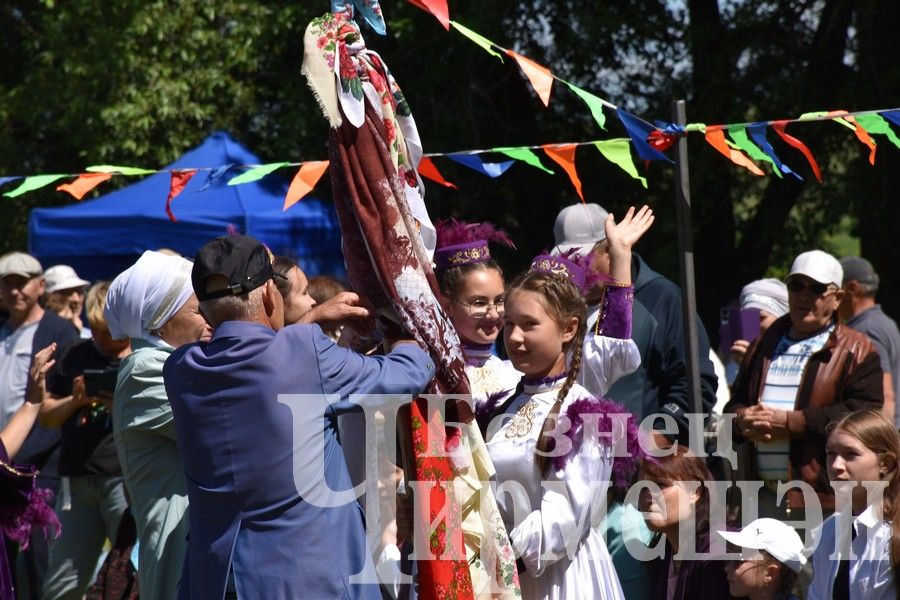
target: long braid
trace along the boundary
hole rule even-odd
[[[578,322],[575,335],[563,347],[564,352],[571,353],[570,364],[565,381],[560,389],[556,400],[543,424],[535,449],[537,454],[536,463],[542,474],[546,472],[552,462],[547,454],[553,450],[554,440],[551,434],[555,428],[559,413],[565,400],[575,383],[582,365],[583,342],[586,331],[586,304],[579,290],[566,277],[539,272],[529,272],[518,279],[510,287],[509,296],[515,290],[525,290],[539,293],[543,298],[547,311],[562,329],[574,317]]]

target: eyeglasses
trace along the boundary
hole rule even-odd
[[[453,300],[458,304],[467,308],[469,316],[475,319],[484,319],[492,309],[496,311],[498,317],[503,317],[505,311],[503,298],[495,302],[489,303],[484,301],[478,300],[471,304],[465,303],[458,300]]]
[[[786,286],[789,292],[798,293],[802,293],[808,289],[816,296],[822,296],[826,295],[826,292],[834,292],[838,290],[831,287],[831,284],[823,284],[818,282],[806,283],[796,280],[791,280],[787,282]]]

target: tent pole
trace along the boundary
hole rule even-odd
[[[688,152],[686,135],[678,137],[675,147],[675,175],[676,183],[675,187],[680,275],[680,285],[682,292],[682,304],[686,365],[690,405],[695,413],[700,414],[704,413],[700,388],[699,351],[695,280],[691,217]],[[677,100],[672,103],[672,117],[676,125],[684,127],[686,123],[686,104],[684,100]]]

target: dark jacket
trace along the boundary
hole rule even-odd
[[[636,252],[632,254],[632,280],[634,284],[632,339],[638,347],[641,357],[641,365],[635,372],[618,380],[607,393],[608,397],[622,404],[641,419],[656,413],[666,413],[678,422],[680,443],[687,444],[688,434],[686,413],[693,412],[689,397],[683,324],[681,291],[678,286],[650,268]],[[701,323],[698,330],[702,404],[707,415],[716,403],[717,378],[709,356],[709,343],[707,334]]]
[[[665,544],[665,557],[654,559],[647,564],[653,587],[651,600],[667,600],[671,597],[676,600],[726,600],[732,598],[724,569],[725,562],[708,558],[680,561],[675,578],[669,579],[668,575],[673,559],[671,547],[663,540],[657,542]],[[697,532],[696,546],[697,552],[705,554],[710,550],[709,532]],[[667,593],[670,585],[675,586],[671,596]]]
[[[825,447],[828,425],[848,413],[869,408],[880,408],[883,404],[883,375],[877,353],[871,341],[863,334],[838,323],[822,349],[811,355],[803,371],[795,402],[795,410],[788,413],[788,425],[790,432],[790,474],[792,479],[800,479],[814,487],[823,499],[823,507],[833,507],[833,498],[825,467]],[[735,412],[739,409],[758,404],[765,382],[772,356],[781,338],[791,327],[790,315],[785,315],[774,322],[762,336],[753,342],[746,355],[732,390],[732,400],[725,408],[725,412]],[[757,480],[754,446],[734,427],[734,440],[749,449],[740,470],[745,472],[738,476],[749,480]],[[798,506],[799,494],[790,497],[791,506]]]

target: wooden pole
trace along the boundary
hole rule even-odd
[[[688,393],[691,406],[694,412],[700,414],[704,413],[700,390],[699,345],[697,332],[699,326],[696,308],[696,298],[691,216],[688,153],[686,136],[679,136],[675,146],[676,205],[680,275],[680,285],[682,292],[682,303],[686,367],[688,379]],[[672,116],[675,124],[684,127],[686,123],[686,104],[683,99],[672,102]]]

